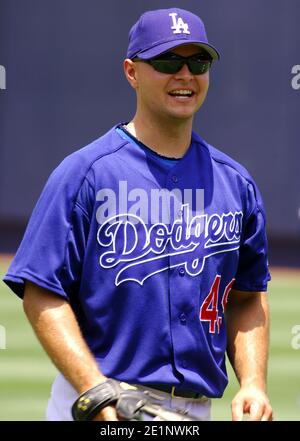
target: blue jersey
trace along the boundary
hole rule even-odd
[[[228,294],[231,288],[244,291],[266,291],[269,278],[264,208],[258,189],[246,170],[226,155],[209,145],[193,132],[189,149],[179,161],[166,161],[136,141],[118,125],[96,141],[67,157],[51,175],[34,210],[22,242],[4,280],[18,296],[23,297],[24,281],[28,280],[61,296],[69,302],[75,313],[84,337],[105,376],[136,384],[166,384],[196,391],[210,397],[221,397],[227,384],[225,354],[227,342],[224,314]]]

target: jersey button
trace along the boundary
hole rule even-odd
[[[182,361],[182,365],[185,369],[186,368],[188,364],[186,360],[184,360]]]
[[[182,276],[182,278],[185,274],[185,269],[182,267],[180,267],[178,271],[180,276]]]
[[[178,177],[175,175],[173,175],[172,178],[171,177],[173,183],[177,183],[178,181]]]
[[[181,324],[185,325],[186,323],[186,316],[183,312],[179,317]]]

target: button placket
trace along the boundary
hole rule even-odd
[[[182,267],[181,266],[178,270],[178,272],[181,277],[185,276],[185,269]]]
[[[181,324],[185,325],[186,323],[186,315],[183,313],[181,313],[179,317]]]

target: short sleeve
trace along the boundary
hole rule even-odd
[[[265,212],[260,194],[255,184],[248,184],[247,213],[249,213],[244,222],[240,248],[238,269],[236,275],[233,289],[244,291],[267,291],[267,282],[271,279],[268,267],[268,249],[266,231],[266,225]]]
[[[91,196],[91,185],[87,178],[80,173],[80,164],[76,161],[67,159],[56,169],[50,177],[34,209],[21,244],[3,280],[19,297],[23,297],[26,279],[63,297],[68,300],[77,290],[90,226]]]

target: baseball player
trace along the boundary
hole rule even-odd
[[[209,70],[220,54],[208,41],[204,25],[199,17],[188,11],[173,8],[145,12],[130,31],[127,56],[124,62],[125,75],[137,98],[136,112],[132,120],[118,124],[91,144],[67,157],[51,175],[34,210],[23,240],[5,278],[6,282],[23,301],[25,311],[41,343],[60,372],[54,382],[47,412],[48,420],[117,420],[119,416],[116,405],[119,395],[116,384],[126,384],[140,391],[150,391],[166,408],[179,410],[200,420],[210,418],[211,399],[221,397],[227,384],[225,361],[226,349],[241,387],[232,403],[232,420],[241,420],[244,413],[250,413],[250,420],[272,420],[272,410],[266,392],[266,373],[268,346],[268,308],[266,291],[269,278],[264,208],[260,194],[252,178],[244,168],[225,154],[210,145],[192,130],[193,118],[205,100],[209,85]]]

